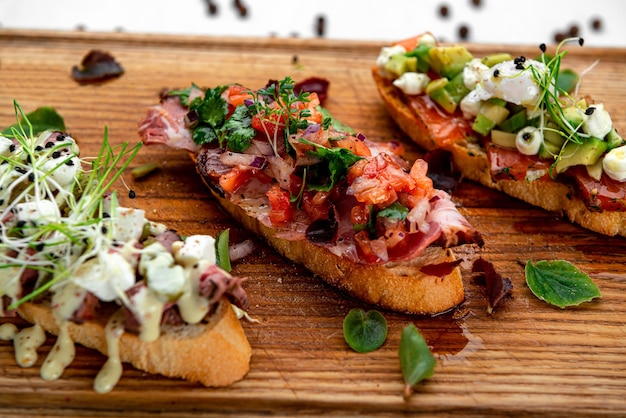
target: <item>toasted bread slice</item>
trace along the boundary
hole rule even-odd
[[[464,177],[505,193],[528,203],[556,213],[592,231],[611,236],[619,235],[626,236],[626,213],[617,211],[606,211],[602,212],[590,211],[583,200],[577,196],[571,186],[564,183],[549,181],[541,181],[493,180],[490,171],[490,166],[486,151],[477,143],[459,141],[445,145],[445,150],[450,152],[454,166]],[[425,150],[430,151],[437,148],[431,129],[420,115],[412,110],[403,99],[402,92],[394,86],[390,80],[386,79],[379,74],[378,69],[373,68],[373,79],[391,117],[405,134]]]
[[[229,385],[243,378],[248,373],[251,354],[251,349],[240,322],[228,301],[224,299],[219,303],[214,313],[209,316],[208,322],[194,325],[163,325],[161,331],[161,337],[150,343],[142,342],[136,334],[124,333],[119,342],[119,353],[121,361],[130,363],[135,367],[150,373],[182,378],[192,382],[199,382],[206,386],[224,386]],[[68,331],[73,341],[107,355],[107,345],[105,328],[108,316],[80,324],[72,323],[68,324]],[[55,335],[59,334],[60,329],[48,304],[42,303],[23,303],[18,309],[19,315],[29,322],[38,324],[46,331]]]
[[[302,265],[331,285],[354,297],[379,307],[401,312],[416,314],[436,314],[452,309],[464,300],[464,288],[460,268],[455,264],[456,257],[450,249],[434,246],[430,246],[418,257],[407,263],[389,263],[381,265],[369,265],[356,263],[332,253],[323,247],[304,240],[290,240],[278,237],[276,230],[267,226],[219,193],[209,179],[202,177],[205,183],[223,209],[248,230],[260,236],[283,256],[292,261]],[[423,273],[421,268],[426,265],[449,264],[455,266],[441,276]]]

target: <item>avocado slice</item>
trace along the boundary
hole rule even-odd
[[[431,68],[441,76],[451,79],[462,71],[465,66],[473,57],[469,51],[464,46],[458,45],[453,46],[444,46],[432,47],[429,51],[429,56],[431,64]]]
[[[448,79],[444,78],[440,78],[434,80],[430,82],[426,88],[426,93],[438,104],[447,112],[451,114],[455,112],[458,105],[451,93],[445,88],[449,83]]]
[[[555,166],[557,173],[562,173],[570,167],[578,165],[584,165],[586,166],[595,164],[608,149],[608,143],[600,138],[589,137],[581,144],[570,142],[564,146],[560,157]]]

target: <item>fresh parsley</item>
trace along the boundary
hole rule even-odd
[[[320,158],[322,162],[311,166],[309,170],[311,174],[308,184],[309,190],[324,191],[330,191],[337,183],[346,178],[349,168],[363,158],[354,154],[346,148],[327,148],[302,138],[299,140],[307,145],[311,145],[315,148],[308,153],[313,156]]]

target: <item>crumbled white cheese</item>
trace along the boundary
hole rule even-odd
[[[495,65],[487,71],[483,72],[481,82],[482,86],[493,97],[500,98],[512,103],[529,107],[534,106],[538,103],[541,97],[541,89],[535,80],[533,72],[529,67],[532,66],[538,74],[544,73],[548,70],[544,64],[533,60],[527,60],[525,63],[525,69],[519,69],[513,60],[508,60]]]
[[[393,85],[402,90],[405,94],[410,95],[417,95],[422,94],[425,90],[427,86],[430,81],[430,79],[426,74],[414,72],[404,72],[400,77],[393,81]]]
[[[626,145],[622,145],[622,146],[615,148],[610,151],[605,155],[602,163],[604,172],[612,179],[621,182],[626,181]]]
[[[20,223],[20,221],[29,223],[40,224],[50,222],[54,222],[60,215],[57,205],[52,201],[44,199],[16,204],[15,207],[16,221]]]
[[[582,127],[584,132],[594,137],[602,139],[611,131],[613,126],[611,117],[608,111],[605,110],[602,103],[590,105],[588,109],[593,109],[593,112],[586,112],[586,117]]]
[[[382,47],[376,61],[376,64],[379,70],[379,74],[384,77],[392,79],[393,77],[384,69],[385,65],[390,59],[393,55],[402,54],[407,52],[403,46],[399,45],[388,47]]]
[[[94,294],[99,299],[106,302],[115,300],[121,294],[134,285],[136,276],[133,268],[119,253],[102,251],[95,257],[80,265],[73,276],[74,283]]]
[[[206,260],[214,264],[216,260],[215,240],[212,236],[206,235],[193,235],[186,238],[183,245],[173,245],[174,256],[177,262],[185,266],[191,265],[201,260]]]
[[[13,143],[11,140],[3,136],[0,136],[0,155],[4,156],[8,156],[10,153],[10,148]]]
[[[460,102],[460,108],[463,114],[466,119],[472,119],[477,116],[480,110],[481,105],[483,101],[488,99],[491,97],[490,93],[485,90],[481,85],[477,85],[475,89],[470,91]]]
[[[481,80],[484,73],[489,70],[489,67],[482,63],[481,59],[477,58],[474,58],[464,67],[463,72],[463,78],[464,84],[467,89],[472,90],[478,86]]]
[[[126,242],[133,239],[140,240],[143,231],[145,220],[145,211],[140,209],[133,208],[117,207],[113,219],[113,238],[118,241],[122,242]]]

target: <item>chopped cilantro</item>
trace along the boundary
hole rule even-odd
[[[300,141],[306,144],[315,146],[314,150],[310,151],[310,155],[315,156],[322,159],[323,161],[311,167],[314,176],[309,180],[308,185],[309,189],[320,191],[330,191],[337,183],[345,178],[350,167],[363,158],[356,155],[347,149],[343,148],[327,148],[301,138]],[[320,179],[326,179],[326,182],[319,184],[315,184],[315,178]]]
[[[239,106],[233,113],[223,126],[223,130],[228,148],[235,152],[244,152],[250,145],[252,140],[257,132],[251,127],[251,117],[246,106]]]
[[[397,202],[395,202],[386,208],[377,213],[379,217],[391,218],[395,219],[404,220],[409,212],[408,208]]]

